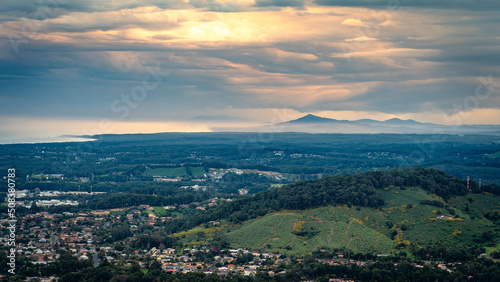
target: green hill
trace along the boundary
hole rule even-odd
[[[213,220],[228,219],[235,224],[270,213],[285,210],[302,210],[331,205],[345,204],[365,207],[378,208],[384,205],[384,200],[379,191],[386,187],[420,187],[445,199],[449,198],[455,195],[467,195],[466,182],[436,169],[412,168],[414,169],[404,169],[363,173],[355,175],[347,175],[329,176],[321,179],[309,181],[301,181],[281,187],[265,191],[231,202],[225,203],[210,211],[194,216],[190,221],[177,222],[179,230],[184,230],[192,228],[199,224]]]
[[[482,216],[486,211],[500,210],[500,200],[497,196],[477,194],[452,197],[448,202],[420,188],[387,188],[380,192],[386,203],[379,208],[358,207],[345,205],[329,206],[306,210],[287,210],[273,213],[235,225],[228,224],[222,229],[231,247],[242,248],[264,252],[276,251],[281,253],[300,254],[310,253],[318,249],[347,250],[357,253],[366,253],[389,254],[402,249],[414,253],[423,248],[443,247],[449,249],[466,249],[491,246],[490,252],[495,250],[498,242],[498,225]],[[484,240],[483,234],[492,234],[490,240]],[[197,232],[204,232],[201,227]],[[189,244],[197,244],[192,240]]]
[[[406,252],[415,253],[427,248],[468,249],[478,247],[489,247],[489,252],[495,250],[500,237],[498,225],[500,221],[500,197],[489,193],[468,193],[464,181],[448,175],[438,170],[417,168],[411,169],[366,173],[355,175],[329,177],[318,180],[297,183],[257,194],[257,195],[228,203],[224,203],[202,215],[183,222],[192,224],[201,219],[200,223],[212,220],[222,220],[227,223],[223,231],[228,242],[233,247],[240,247],[254,250],[301,254],[308,253],[322,248],[344,250],[365,253],[390,253],[404,248]],[[197,242],[184,242],[192,244]]]

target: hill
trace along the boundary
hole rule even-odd
[[[192,228],[191,224],[199,224],[213,220],[228,218],[231,222],[236,223],[281,210],[302,210],[330,205],[341,204],[353,205],[365,207],[378,208],[384,205],[384,200],[377,190],[392,186],[417,186],[446,199],[454,195],[465,195],[467,191],[465,181],[435,169],[414,168],[412,169],[399,169],[382,172],[381,171],[362,173],[355,175],[347,175],[329,176],[321,179],[309,181],[301,181],[271,190],[264,191],[255,195],[221,205],[208,213],[199,215],[191,221],[183,223],[185,228]]]
[[[372,172],[355,175],[342,175],[304,182],[300,182],[260,193],[254,196],[222,204],[211,210],[204,216],[200,214],[183,223],[186,229],[188,223],[195,225],[213,220],[221,220],[226,223],[223,231],[229,244],[235,248],[239,247],[266,252],[273,251],[300,254],[307,253],[324,248],[366,253],[390,253],[398,249],[413,254],[420,252],[427,252],[429,248],[467,249],[491,246],[490,252],[497,249],[495,243],[498,238],[497,224],[500,217],[495,211],[500,210],[500,201],[497,196],[490,194],[468,194],[464,181],[434,169],[415,168],[382,172]],[[187,238],[187,243],[196,244]]]
[[[348,212],[349,208],[329,206],[302,212],[288,212],[271,214],[259,219],[245,223],[240,228],[230,232],[226,236],[232,246],[256,250],[264,252],[274,251],[299,254],[310,253],[319,248],[337,249],[341,250],[346,249],[363,253],[389,253],[396,246],[395,242],[385,235],[365,225],[363,221],[350,216]]]
[[[341,120],[341,121],[334,119],[326,118],[317,116],[315,115],[309,114],[307,115],[297,119],[285,122],[286,123],[290,124],[297,123],[325,123],[344,122],[350,122],[346,120]]]
[[[303,211],[288,211],[270,214],[265,216],[228,229],[227,237],[232,246],[269,252],[273,251],[302,254],[310,253],[318,249],[347,250],[357,253],[382,253],[389,254],[398,249],[416,253],[429,247],[440,247],[449,249],[469,249],[481,246],[495,246],[498,226],[490,220],[483,218],[484,212],[500,209],[500,201],[497,196],[474,194],[466,197],[462,196],[453,197],[450,205],[441,198],[420,188],[386,188],[382,193],[385,204],[377,209],[362,207],[349,207],[345,205],[329,206]],[[471,197],[472,201],[466,199]]]

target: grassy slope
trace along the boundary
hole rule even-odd
[[[358,252],[366,252],[389,253],[395,244],[387,237],[364,225],[360,220],[349,216],[349,209],[341,207],[334,207],[330,206],[301,212],[280,213],[272,214],[245,224],[238,229],[227,234],[229,241],[233,243],[235,247],[243,247],[263,251],[276,251],[294,253],[308,253],[325,246],[334,249],[348,248]],[[302,224],[302,234],[291,232],[297,224]]]
[[[142,175],[147,176],[151,176],[172,177],[181,177],[189,175],[185,167],[175,167],[173,168],[158,168],[148,169],[143,172]],[[205,173],[206,173],[204,168],[202,167],[192,167],[191,166],[192,176],[197,178],[199,177],[203,177]]]
[[[193,167],[191,168],[192,172],[192,176],[196,178],[203,177],[206,173],[204,167]]]
[[[432,195],[421,189],[411,188],[404,190],[397,188],[393,188],[380,191],[387,203],[381,209],[336,207],[330,206],[304,211],[282,212],[269,215],[246,222],[240,226],[231,227],[227,237],[234,247],[242,247],[264,251],[276,251],[294,253],[301,253],[310,252],[320,247],[341,248],[345,247],[356,252],[366,252],[389,253],[398,243],[409,244],[416,246],[432,246],[436,243],[449,247],[456,246],[470,246],[474,245],[473,239],[479,237],[483,232],[488,231],[496,232],[496,226],[486,219],[482,219],[482,214],[487,210],[493,211],[500,209],[500,201],[498,197],[491,195],[482,195],[470,194],[464,197],[455,197],[449,202],[455,206],[454,211],[462,219],[456,220],[436,219],[440,209],[441,215],[455,218],[445,209],[427,205],[421,205],[420,201],[425,199],[442,201],[439,197]],[[296,235],[291,231],[297,223],[302,223],[302,234]],[[393,240],[389,239],[394,230],[398,230],[398,235]],[[395,224],[392,228],[388,228],[387,222]],[[465,212],[465,203],[468,203],[469,211]],[[472,203],[467,199],[472,197]],[[401,226],[406,226],[404,231]],[[412,204],[411,208],[406,204]]]
[[[179,177],[186,176],[187,172],[185,167],[179,167],[175,168],[157,168],[145,170],[142,174],[142,175],[147,176],[151,176],[172,177]]]
[[[500,158],[500,151],[498,152],[497,152],[493,154],[488,155],[488,157],[493,159]]]

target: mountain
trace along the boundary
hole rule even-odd
[[[380,121],[369,119],[362,119],[350,121],[348,120],[339,120],[322,117],[309,114],[297,119],[255,128],[233,129],[227,131],[239,131],[256,132],[260,131],[283,132],[327,133],[362,133],[377,134],[381,133],[400,134],[477,134],[500,135],[500,125],[446,125],[430,123],[422,123],[410,119],[404,120],[396,118]]]
[[[424,125],[424,124],[410,119],[404,120],[396,118],[389,119],[384,121],[380,121],[369,119],[361,119],[352,121],[344,120],[340,120],[328,118],[321,117],[311,114],[309,114],[294,120],[284,122],[285,124],[308,123],[347,123],[353,125],[358,124],[371,125],[378,124],[376,125],[407,126]],[[429,123],[425,124],[429,125]]]
[[[335,119],[326,118],[317,116],[315,115],[309,114],[307,115],[297,119],[285,122],[285,124],[306,123],[328,123],[345,122],[349,122],[345,120],[340,121]]]
[[[192,120],[214,121],[214,124],[210,129],[214,132],[271,132],[275,133],[282,132],[315,133],[365,134],[450,134],[459,135],[470,134],[493,135],[497,136],[500,135],[500,125],[447,125],[432,123],[423,123],[409,119],[405,120],[397,118],[380,121],[371,119],[347,120],[340,120],[322,117],[310,113],[305,116],[292,120],[255,127],[223,127],[215,125],[216,121],[245,121],[244,119],[223,115],[205,115],[193,117]]]
[[[339,120],[321,117],[309,114],[300,118],[276,124],[271,127],[274,132],[296,132],[319,133],[415,133],[415,129],[411,126],[415,125],[409,121],[401,121],[399,125],[395,120],[383,121],[379,121],[367,119],[351,121],[347,120]]]
[[[394,118],[381,122],[384,124],[401,125],[421,125],[424,124],[410,119],[406,120],[398,119],[399,118]]]

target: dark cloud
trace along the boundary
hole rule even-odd
[[[69,12],[86,12],[109,11],[114,11],[124,9],[130,9],[144,6],[146,2],[137,0],[111,1],[87,0],[86,1],[76,0],[73,1],[67,0],[39,1],[25,0],[6,0],[0,2],[0,14],[10,14],[14,13],[22,17],[37,20],[42,20],[50,18],[56,18]]]
[[[397,11],[406,7],[428,9],[426,8],[437,9],[449,9],[474,10],[481,10],[485,11],[498,10],[500,9],[500,2],[489,0],[443,0],[439,1],[429,0],[418,0],[420,1],[412,0],[313,0],[316,5],[347,7],[357,7],[377,9],[387,9],[391,11]]]
[[[237,12],[244,11],[245,8],[237,1],[231,1],[222,3],[217,1],[218,0],[189,0],[189,4],[195,8],[200,8],[208,11],[221,12]]]
[[[258,7],[267,7],[271,6],[282,7],[303,7],[306,1],[302,0],[256,0],[255,2],[255,6]]]
[[[162,9],[187,9],[191,7],[182,0],[167,0],[169,1],[163,0],[148,0],[146,1],[140,1],[143,3],[152,4]]]

